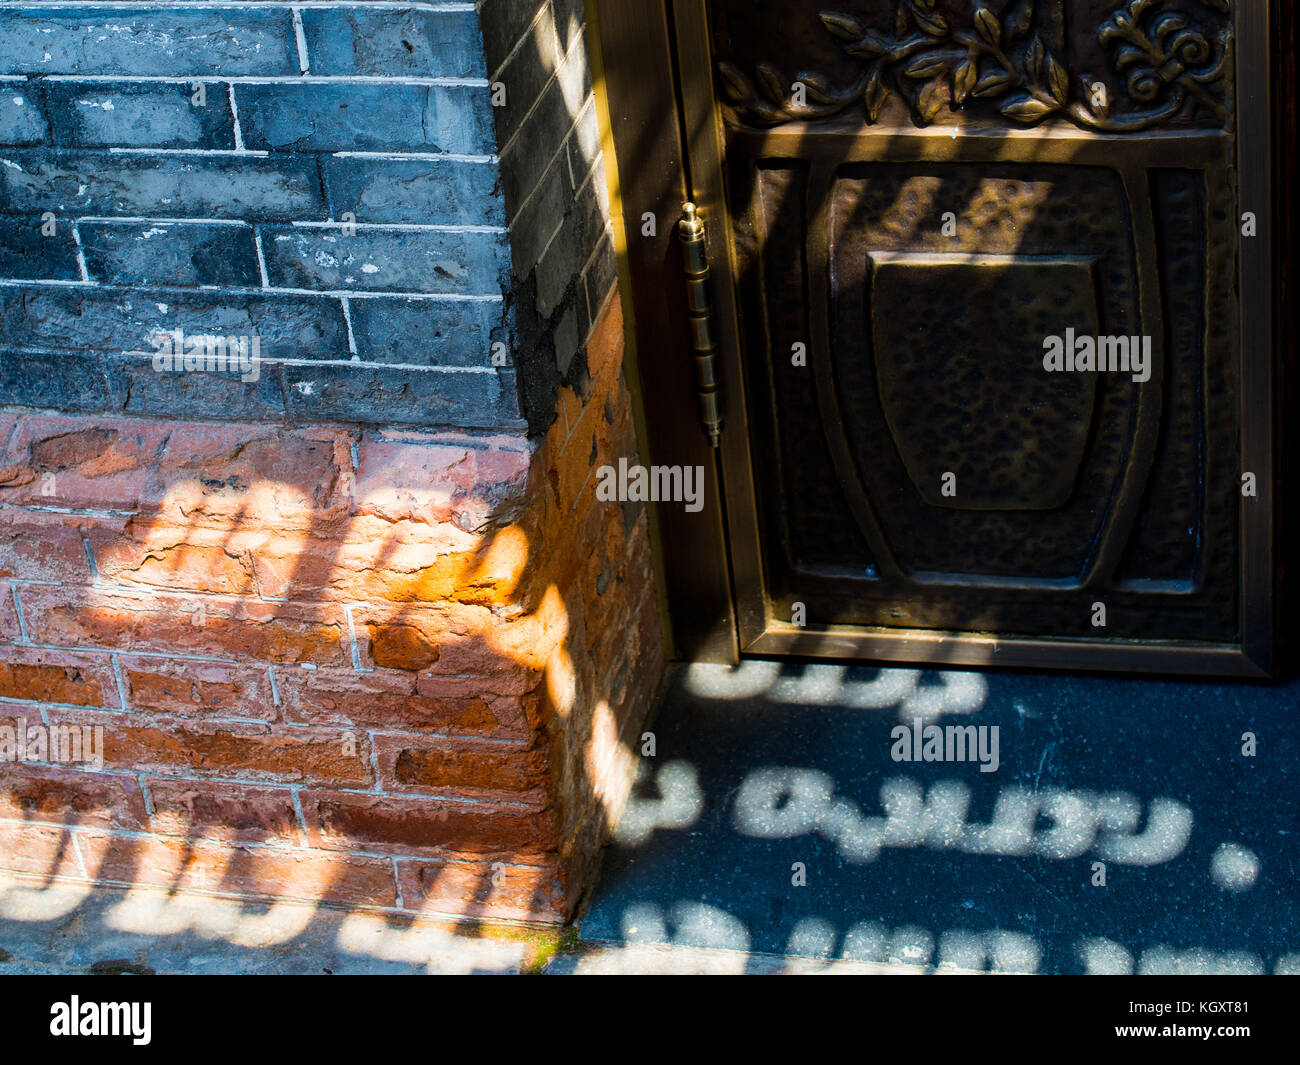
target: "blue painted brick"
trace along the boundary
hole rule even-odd
[[[195,75],[298,75],[299,67],[290,11],[286,8],[172,9],[157,5],[137,8],[115,8],[101,12],[63,8],[5,9],[0,17],[4,29],[0,37],[0,74],[93,74],[188,76]]]
[[[348,157],[331,157],[324,160],[325,181],[335,218],[352,211],[359,222],[432,224],[505,225],[504,202],[497,188],[498,169],[495,163],[454,160],[402,160]]]
[[[79,230],[90,278],[108,283],[149,285],[261,287],[253,228],[230,224],[174,224],[156,223],[82,223]]]
[[[69,220],[55,220],[55,233],[48,236],[42,234],[42,219],[35,217],[0,217],[0,278],[16,280],[76,280],[80,277],[72,225]]]
[[[357,230],[353,236],[345,236],[340,229],[267,227],[263,231],[263,248],[269,281],[273,287],[314,289],[480,295],[500,291],[501,274],[508,264],[508,248],[503,234],[477,232]]]
[[[302,21],[312,75],[365,75],[435,77],[486,78],[487,72],[477,20],[473,11],[409,11],[393,10],[369,11],[352,8],[304,9]]]
[[[435,153],[490,154],[495,151],[489,92],[486,87],[395,84],[334,84],[309,82],[292,84],[237,84],[235,96],[246,146],[253,149],[315,151],[414,151]]]
[[[311,220],[325,217],[323,193],[314,159],[288,155],[270,158],[199,157],[186,155],[160,156],[136,154],[61,152],[33,149],[0,152],[0,213],[75,212],[81,214]]]
[[[36,145],[46,143],[49,139],[48,125],[36,95],[20,82],[0,82],[0,145]]]
[[[450,371],[378,369],[362,366],[338,365],[307,366],[286,364],[283,369],[286,385],[285,393],[290,417],[296,421],[320,421],[337,420],[384,424],[433,424],[472,428],[522,428],[514,374],[510,371],[498,373],[470,373]]]
[[[45,89],[56,138],[59,144],[69,147],[102,147],[109,146],[220,149],[234,149],[233,121],[227,87],[221,83],[207,84],[204,106],[195,106],[191,101],[192,90],[187,85],[147,83],[125,84],[58,82],[48,82]]]
[[[346,358],[348,349],[341,304],[335,299],[224,294],[215,292],[188,293],[29,286],[25,288],[0,290],[0,300],[9,346],[17,348],[48,348],[77,351],[152,352],[152,336],[178,327],[190,335],[260,336],[263,358]]]
[[[503,316],[503,303],[495,301],[460,301],[440,302],[406,299],[368,298],[351,300],[350,311],[357,352],[362,361],[428,366],[491,366],[491,345],[495,341],[509,342]]]
[[[129,413],[182,418],[234,418],[254,420],[281,420],[285,411],[278,368],[272,363],[259,363],[255,380],[243,381],[238,372],[178,371],[157,371],[150,357],[102,356],[114,408]]]
[[[0,350],[0,405],[21,405],[52,408],[64,411],[103,411],[111,409],[114,405],[100,355],[64,354],[53,355]]]

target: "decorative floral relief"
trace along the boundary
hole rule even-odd
[[[1214,32],[1196,24],[1180,11],[1165,9],[1165,0],[1128,0],[1095,31],[1134,108],[1118,114],[1104,87],[1086,76],[1073,76],[1032,30],[1036,0],[1012,0],[998,17],[982,0],[973,0],[969,26],[954,26],[938,8],[937,0],[899,0],[891,36],[871,31],[854,14],[826,11],[819,16],[826,29],[842,41],[845,53],[861,61],[862,70],[850,85],[839,87],[814,72],[801,72],[790,82],[772,64],[759,64],[753,80],[732,62],[717,64],[725,94],[745,120],[762,125],[827,117],[863,105],[868,123],[875,123],[892,94],[902,97],[916,122],[924,126],[935,120],[946,103],[956,111],[972,101],[989,100],[1007,120],[1030,127],[1055,115],[1097,132],[1126,132],[1148,128],[1178,113],[1189,100],[1225,127],[1232,125],[1223,85],[1233,42],[1229,28]],[[1217,12],[1230,15],[1229,0],[1197,0]]]

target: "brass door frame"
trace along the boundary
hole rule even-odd
[[[631,4],[621,0],[587,0],[591,45],[603,68],[601,84],[609,115],[607,164],[628,239],[619,267],[629,344],[639,352],[639,368],[628,378],[645,411],[643,462],[703,465],[708,486],[704,511],[685,520],[678,508],[661,508],[656,545],[677,657],[706,661],[736,661],[741,650],[739,612],[753,607],[733,599],[732,588],[759,573],[756,554],[734,550],[738,522],[753,530],[754,496],[749,466],[733,444],[744,409],[734,351],[725,351],[722,386],[730,428],[722,456],[710,449],[695,416],[691,353],[680,258],[672,223],[683,200],[694,197],[713,220],[721,190],[708,188],[706,163],[712,151],[714,181],[720,173],[720,140],[707,57],[704,0],[676,0]],[[1259,218],[1259,236],[1242,253],[1242,350],[1275,352],[1276,384],[1265,359],[1246,360],[1243,400],[1244,443],[1262,489],[1277,498],[1272,529],[1267,508],[1245,508],[1242,647],[1103,648],[1077,663],[1080,668],[1259,674],[1273,663],[1292,670],[1278,655],[1296,626],[1293,572],[1300,572],[1300,539],[1294,535],[1297,510],[1278,490],[1300,464],[1300,433],[1281,432],[1284,408],[1300,409],[1293,347],[1274,322],[1288,322],[1290,232],[1273,243],[1272,224],[1294,225],[1287,160],[1294,157],[1294,16],[1285,2],[1243,0],[1235,22],[1239,54],[1269,54],[1270,63],[1238,64],[1238,148],[1242,158],[1256,163],[1239,168],[1241,196]],[[1063,650],[1078,650],[1074,641],[997,641],[961,646],[938,632],[890,633],[888,639],[799,632],[747,643],[746,652],[835,656],[869,653],[888,659],[1046,666]],[[657,235],[637,234],[647,212],[660,220]],[[735,293],[718,284],[714,291],[728,302],[734,325]],[[1287,451],[1273,462],[1274,425]],[[719,504],[725,458],[726,514]],[[1270,302],[1270,285],[1276,283],[1277,307]]]

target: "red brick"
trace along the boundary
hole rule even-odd
[[[368,736],[329,729],[217,722],[162,717],[145,719],[131,714],[67,710],[51,712],[51,721],[97,725],[104,727],[104,761],[111,768],[247,778],[254,780],[364,787],[372,783]]]
[[[200,654],[232,658],[339,665],[349,660],[344,651],[345,622],[340,608],[211,596],[195,597],[94,588],[83,595],[70,595],[68,589],[27,585],[20,593],[30,635],[34,642],[78,646],[99,646],[113,649]]]
[[[91,584],[92,575],[82,536],[75,519],[66,515],[45,514],[8,507],[0,507],[0,579],[4,577],[27,581],[63,582],[78,584]]]
[[[284,841],[290,843],[303,843],[291,790],[284,788],[228,783],[169,779],[164,777],[153,777],[146,780],[154,812],[152,822],[153,830],[165,835],[246,842]]]
[[[84,871],[69,829],[19,822],[0,821],[0,870],[19,873],[34,874],[41,877],[82,878]]]
[[[554,867],[521,866],[503,863],[398,861],[398,879],[405,908],[424,912],[559,923],[568,918],[563,879]]]
[[[487,741],[384,735],[376,735],[375,740],[376,757],[383,789],[404,792],[448,792],[543,804],[546,798],[548,761],[544,750]]]
[[[13,586],[6,581],[0,580],[0,643],[17,643],[21,638],[21,632],[18,617],[15,610],[13,594]]]
[[[442,674],[431,672],[420,673],[416,679],[416,690],[421,695],[432,699],[482,697],[492,705],[496,714],[498,703],[496,696],[513,699],[526,696],[536,690],[542,681],[542,672],[525,664],[506,659],[496,661],[496,667],[490,673]]]
[[[162,659],[150,657],[122,656],[120,660],[129,709],[188,717],[237,717],[275,720],[278,716],[266,669],[206,662]]]
[[[433,699],[416,693],[417,680],[407,671],[363,673],[339,670],[295,671],[280,672],[277,681],[286,721],[415,732],[445,731],[503,736],[523,736],[530,730],[518,698],[471,695]]]
[[[305,791],[299,794],[307,820],[309,839],[313,846],[340,849],[374,850],[400,855],[442,857],[494,855],[541,856],[557,847],[550,811],[534,811],[488,803],[467,803],[432,799],[336,792]]]
[[[368,628],[369,634],[369,652],[371,661],[378,667],[417,671],[428,667],[439,659],[439,649],[437,643],[421,632],[419,628],[402,622],[395,622],[390,624],[370,624]]]
[[[222,528],[307,529],[345,519],[351,508],[351,468],[350,435],[346,430],[326,428],[294,429],[249,426],[244,423],[170,423],[167,447],[161,452],[155,478],[144,501],[147,512],[159,514],[172,523]]]
[[[122,775],[68,768],[16,763],[0,763],[0,818],[141,831],[149,829],[141,788],[135,778]]]
[[[396,905],[396,882],[388,859],[289,848],[243,846],[218,842],[149,835],[128,837],[87,832],[78,837],[89,864],[100,881],[164,886],[175,891],[191,890],[392,908]]]
[[[21,647],[6,648],[0,664],[0,698],[42,702],[118,708],[120,703],[110,659],[107,655],[95,656],[68,651]]]
[[[208,530],[191,527],[180,528],[133,519],[127,527],[125,535],[110,540],[102,538],[94,547],[96,565],[102,581],[221,594],[247,595],[257,593],[251,552],[240,540],[249,540],[227,530]],[[265,534],[255,538],[260,543]]]
[[[390,521],[410,520],[430,524],[453,522],[464,530],[479,527],[491,513],[521,504],[531,455],[526,441],[519,437],[501,437],[473,440],[452,434],[387,431],[363,434],[360,445],[356,492],[358,513],[380,517]]]
[[[149,466],[167,437],[167,423],[122,418],[32,415],[21,418],[0,461],[7,471],[0,471],[0,501],[81,508],[133,510],[138,504],[150,478]]]

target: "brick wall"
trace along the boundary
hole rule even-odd
[[[247,896],[292,896],[348,905],[554,921],[566,918],[587,883],[602,835],[627,794],[639,732],[663,668],[643,508],[595,500],[595,467],[635,455],[604,172],[579,2],[327,3],[4,5],[0,19],[0,436],[0,866],[31,876],[168,885]],[[139,338],[179,327],[187,334],[256,332],[266,360],[259,377],[156,371]],[[18,721],[51,734],[62,726],[102,727],[104,768],[6,754],[4,725]],[[208,85],[202,109],[188,96],[194,79]],[[486,103],[494,85],[505,86],[503,107]],[[357,231],[344,233],[342,211],[356,211]],[[57,220],[52,236],[39,232],[45,210]]]
[[[492,343],[512,343],[505,297],[511,267],[486,64],[476,12],[467,4],[410,5],[246,3],[224,6],[175,4],[7,4],[0,12],[0,400],[66,409],[305,422],[329,419],[495,428],[519,425],[518,385],[512,364],[493,366]],[[236,375],[155,372],[153,337],[178,327],[187,335],[256,335],[264,362],[260,381],[251,388]]]

